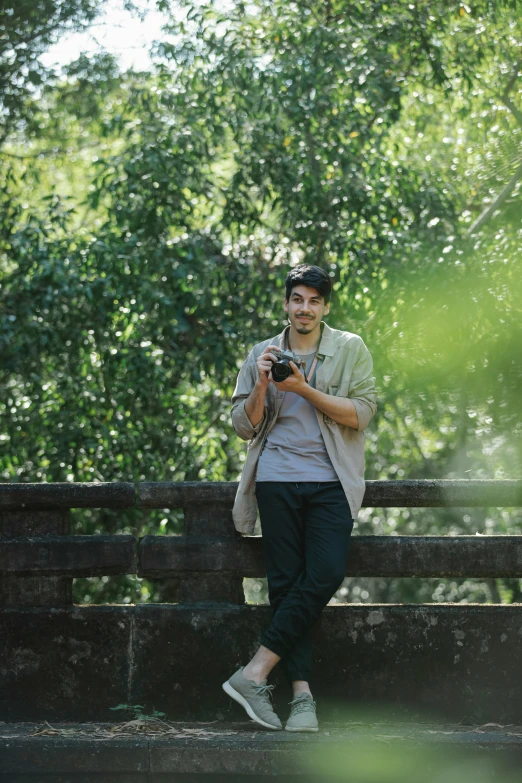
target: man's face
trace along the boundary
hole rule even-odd
[[[328,314],[329,310],[329,304],[325,304],[324,299],[316,289],[303,285],[298,285],[293,288],[289,300],[285,300],[284,309],[288,314],[291,325],[301,334],[307,334],[319,327],[323,316]]]

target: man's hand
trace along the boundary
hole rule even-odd
[[[292,374],[287,377],[284,381],[276,382],[272,377],[271,372],[269,378],[279,391],[291,391],[301,395],[303,389],[309,387],[303,374],[292,360],[289,364],[292,370]]]
[[[268,345],[256,361],[258,378],[255,385],[245,403],[245,412],[253,428],[257,429],[261,423],[265,414],[265,400],[268,387],[272,379],[271,372],[273,362],[277,360],[276,356],[271,352],[272,348],[279,352],[279,346]]]
[[[273,362],[277,361],[276,356],[270,351],[273,349],[279,351],[279,346],[268,345],[257,360],[257,367],[258,377],[257,384],[266,391],[271,380],[271,370]]]

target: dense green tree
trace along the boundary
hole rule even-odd
[[[86,29],[96,17],[100,8],[100,0],[68,0],[64,2],[57,0],[16,0],[16,2],[3,1],[0,5],[0,143],[3,143],[17,124],[30,118],[29,102],[36,91],[55,77],[54,70],[44,67],[39,57],[66,32]]]
[[[244,444],[234,436],[229,419],[229,401],[238,367],[252,344],[283,328],[283,283],[288,265],[307,260],[327,267],[335,283],[331,325],[362,334],[373,353],[380,390],[380,408],[368,431],[367,478],[518,476],[521,467],[520,346],[520,28],[518,3],[289,3],[260,1],[219,12],[214,5],[180,3],[186,17],[170,24],[175,43],[160,42],[151,73],[120,72],[108,54],[70,64],[61,80],[42,83],[39,95],[24,95],[26,122],[11,128],[1,163],[0,290],[0,416],[2,423],[0,461],[3,480],[234,480],[240,471]],[[367,509],[356,524],[359,533],[515,532],[521,520],[517,511]],[[350,600],[514,600],[519,583],[394,580],[350,580],[346,586]],[[78,530],[178,531],[181,523],[174,512],[145,519],[108,513],[102,516],[77,515]],[[96,599],[123,595],[110,584],[84,586]]]

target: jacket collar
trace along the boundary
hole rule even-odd
[[[322,334],[317,353],[318,356],[334,356],[334,337],[333,330],[323,321],[321,321]],[[290,324],[288,324],[282,332],[278,335],[279,345],[285,349],[287,348],[288,335],[290,328]]]

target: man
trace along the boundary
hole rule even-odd
[[[376,393],[370,353],[359,335],[330,328],[322,319],[330,310],[331,279],[325,271],[316,266],[302,265],[292,269],[286,277],[284,310],[288,313],[289,325],[276,337],[255,345],[241,368],[232,399],[232,422],[238,436],[249,441],[247,458],[240,479],[233,510],[234,525],[240,533],[253,534],[259,508],[270,604],[274,613],[255,656],[224,683],[223,690],[244,707],[251,719],[271,730],[283,727],[271,704],[273,685],[267,685],[267,677],[279,660],[293,689],[290,716],[284,728],[289,731],[318,731],[316,708],[309,685],[312,662],[310,629],[345,577],[351,532],[364,495],[364,431],[376,410]],[[291,375],[278,383],[272,377],[272,364],[277,358],[273,349],[292,350],[305,363],[304,372],[290,361]]]

